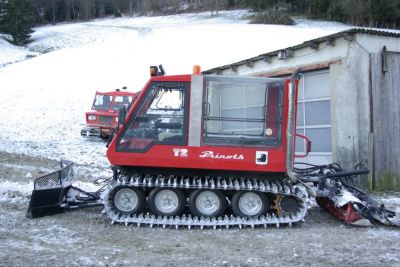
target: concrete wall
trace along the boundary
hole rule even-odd
[[[362,49],[356,42],[349,42],[346,56],[341,58],[341,64],[330,65],[331,84],[332,132],[333,160],[348,169],[361,162],[366,164],[368,160],[368,144],[369,122],[369,100],[368,96],[369,76],[369,54]]]

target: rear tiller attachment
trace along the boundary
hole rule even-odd
[[[84,191],[84,190],[72,186],[72,182],[74,175],[72,162],[62,160],[60,163],[62,169],[59,170],[35,179],[34,184],[34,189],[32,193],[28,210],[26,216],[30,218],[35,218],[53,214],[60,213],[66,210],[80,208],[98,206],[102,205],[100,198],[101,189],[93,193]]]
[[[350,171],[343,171],[338,164],[330,164],[328,165],[314,166],[304,169],[296,169],[296,171],[303,182],[313,182],[317,189],[316,201],[318,205],[338,219],[346,224],[358,226],[375,226],[379,223],[392,226],[400,226],[400,217],[393,211],[386,209],[384,205],[365,192],[355,186],[356,182],[355,180],[358,175],[366,174],[370,171],[366,169],[358,169]]]

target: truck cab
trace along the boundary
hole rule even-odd
[[[124,91],[120,91],[118,88],[116,91],[108,92],[96,92],[92,106],[91,111],[85,113],[86,125],[81,131],[81,136],[86,137],[91,136],[103,138],[104,139],[109,137],[118,124],[118,113],[121,106],[129,107],[135,98],[137,93],[130,92]]]

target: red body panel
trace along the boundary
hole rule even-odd
[[[283,98],[283,107],[282,136],[281,141],[278,147],[261,147],[221,146],[205,146],[202,140],[200,147],[194,147],[174,145],[162,145],[156,144],[151,147],[145,152],[131,153],[133,152],[116,152],[116,145],[119,134],[123,132],[123,126],[119,131],[107,150],[107,157],[112,165],[123,166],[154,167],[194,169],[230,170],[239,171],[266,172],[286,172],[285,162],[286,152],[286,134],[288,111],[288,86],[290,81],[286,79]],[[178,76],[162,76],[152,77],[146,85],[131,108],[127,117],[129,119],[144,95],[146,89],[152,81],[191,82],[191,75],[182,75]],[[256,164],[256,152],[267,152],[267,164]],[[198,113],[203,111],[194,111]]]
[[[86,112],[86,121],[88,126],[110,126],[115,127],[117,126],[117,122],[115,118],[118,116],[118,112],[116,111],[111,110],[109,111],[94,110],[92,111]],[[112,122],[108,123],[100,123],[99,118],[99,116],[108,116],[113,117],[113,118]],[[91,115],[93,115],[97,116],[97,119],[95,120],[90,120],[87,118]]]
[[[280,149],[264,149],[229,147],[212,147],[208,146],[196,147],[165,145],[156,145],[152,147],[144,153],[117,152],[111,149],[115,146],[111,145],[107,152],[107,157],[113,165],[153,167],[179,168],[202,169],[227,170],[265,172],[285,172],[285,166],[283,160],[285,157],[285,152]],[[256,165],[256,151],[268,151],[268,165]]]
[[[118,123],[117,120],[118,112],[114,111],[89,111],[91,112],[86,112],[86,117],[87,127],[95,127],[100,129],[101,135],[102,137],[106,137],[110,135],[114,128],[116,128]],[[99,116],[103,116],[112,117],[112,121],[108,123],[102,122],[99,121]],[[96,120],[89,120],[88,117],[90,116],[92,115],[96,116]]]

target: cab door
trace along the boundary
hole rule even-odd
[[[187,128],[188,106],[188,93],[189,83],[185,82],[151,82],[145,94],[141,99],[141,101],[137,106],[120,136],[117,141],[117,152],[145,152],[155,145],[187,145]]]

